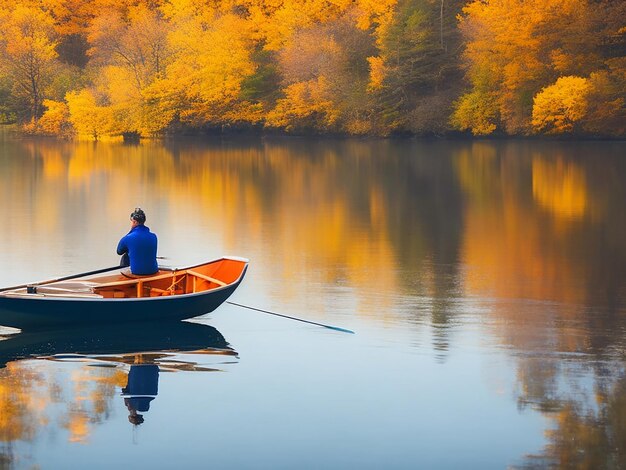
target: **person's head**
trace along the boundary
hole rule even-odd
[[[146,220],[146,216],[143,210],[142,209],[137,207],[133,211],[130,216],[131,224],[134,226],[138,225],[142,225],[144,224]]]
[[[124,402],[129,412],[128,419],[129,422],[135,425],[141,425],[144,421],[143,415],[138,413],[134,405],[132,398],[124,398]]]
[[[131,413],[128,417],[128,421],[132,424],[136,426],[137,426],[143,423],[144,421],[143,415],[135,413]]]

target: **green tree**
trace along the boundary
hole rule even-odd
[[[379,56],[370,60],[373,78],[371,88],[377,100],[379,121],[383,131],[444,131],[448,126],[448,114],[461,78],[459,55],[460,37],[457,30],[455,18],[461,6],[459,1],[400,0],[395,8],[391,21],[380,29],[378,38]]]

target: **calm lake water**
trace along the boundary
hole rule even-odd
[[[250,258],[249,274],[230,300],[356,331],[352,335],[226,305],[189,323],[8,335],[0,344],[0,467],[17,468],[353,468],[626,468],[626,142],[440,142],[288,139],[149,142],[138,145],[20,141],[5,137],[0,144],[0,285],[5,286],[116,265],[115,244],[128,229],[128,215],[136,205],[146,209],[148,226],[159,235],[159,253],[171,267],[230,255]]]

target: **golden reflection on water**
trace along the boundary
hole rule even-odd
[[[110,411],[117,387],[121,387],[125,384],[127,375],[123,370],[109,369],[101,370],[93,368],[83,367],[70,371],[71,397],[67,402],[68,408],[61,426],[69,431],[68,441],[73,442],[86,443],[94,423],[101,422]]]
[[[64,382],[65,376],[56,376],[31,361],[18,361],[7,364],[0,372],[0,441],[7,443],[33,440],[41,429],[49,425],[54,416],[51,408],[56,405],[64,404],[66,408],[62,414],[60,426],[68,431],[68,441],[73,442],[86,442],[93,426],[107,417],[115,394],[115,386],[119,386],[125,379],[126,374],[119,370],[97,370],[82,368],[73,370],[69,379],[70,397],[61,397],[61,393],[69,385]]]
[[[238,353],[230,347],[219,331],[207,325],[185,322],[168,324],[138,324],[111,326],[101,325],[96,328],[69,328],[46,331],[29,331],[0,338],[0,444],[0,462],[11,463],[13,444],[20,442],[34,442],[47,431],[71,443],[88,444],[96,428],[115,417],[120,404],[124,403],[126,419],[135,426],[143,423],[152,401],[157,400],[159,373],[222,371],[223,365],[237,362]]]
[[[549,159],[541,157],[532,159],[532,183],[533,195],[538,204],[559,217],[567,219],[579,219],[584,216],[589,204],[585,176],[584,172],[580,166],[557,157],[556,159]]]
[[[177,359],[175,352],[161,352],[102,356],[77,356],[70,358],[42,357],[39,361],[29,360],[18,360],[7,363],[0,371],[0,442],[31,441],[45,428],[51,426],[66,430],[68,442],[87,444],[94,428],[110,418],[114,407],[114,401],[119,399],[120,393],[131,393],[129,377],[135,367],[150,366],[165,372],[188,371],[214,372],[221,369],[199,365],[194,361]],[[187,352],[189,357],[212,355],[237,355],[233,350],[207,349]],[[84,364],[67,371],[45,367],[41,359],[57,362],[71,362]],[[141,421],[131,420],[139,414],[128,404],[129,398],[124,399],[130,412],[129,421],[134,424],[143,423],[143,416],[139,415]],[[145,388],[146,375],[139,378],[139,386]],[[155,374],[153,387],[155,399],[158,378]],[[142,393],[140,399],[146,400]]]
[[[262,259],[254,264],[271,278],[286,279],[273,294],[282,300],[297,301],[305,283],[347,286],[357,291],[358,309],[364,316],[375,310],[384,313],[373,318],[393,317],[394,295],[417,294],[443,298],[465,294],[502,298],[547,300],[580,305],[598,301],[603,285],[591,281],[603,259],[596,262],[584,253],[597,250],[602,242],[613,243],[599,254],[606,257],[612,248],[623,254],[623,217],[615,220],[616,194],[588,160],[569,158],[563,153],[482,142],[449,145],[447,155],[423,155],[413,160],[402,154],[404,149],[385,142],[269,142],[258,141],[240,145],[185,145],[151,142],[142,145],[36,142],[13,143],[18,158],[3,157],[1,196],[12,204],[0,206],[0,218],[6,222],[0,241],[5,246],[29,245],[37,251],[43,233],[53,233],[57,245],[68,246],[82,223],[106,225],[108,221],[119,221],[134,203],[149,200],[155,210],[150,214],[166,232],[162,242],[172,239],[170,228],[199,221],[211,227],[227,249],[237,250],[244,236],[247,246],[262,247]]]
[[[43,383],[43,377],[35,371],[29,368],[25,368],[19,363],[11,363],[4,369],[0,371],[0,440],[4,442],[11,442],[19,439],[28,440],[32,439],[39,425],[45,422],[38,412],[42,407],[42,395],[36,392]]]
[[[399,264],[420,272],[426,260],[468,264],[470,272],[462,278],[464,290],[471,294],[490,292],[499,297],[584,302],[590,265],[578,252],[595,227],[611,223],[610,190],[599,180],[593,188],[588,185],[590,161],[579,162],[548,152],[521,155],[518,149],[483,143],[450,146],[450,157],[429,157],[418,162],[400,158],[381,143],[357,142],[314,147],[312,156],[308,144],[254,143],[249,145],[181,146],[155,143],[133,146],[112,144],[23,142],[16,145],[20,158],[5,159],[2,166],[2,197],[12,204],[0,206],[0,216],[8,225],[0,234],[2,244],[10,245],[43,232],[62,234],[72,229],[73,217],[102,221],[121,219],[120,213],[148,192],[168,208],[153,216],[163,226],[176,225],[182,220],[219,220],[220,236],[233,246],[243,225],[251,244],[275,241],[265,247],[272,266],[280,266],[282,277],[294,279],[281,294],[298,296],[302,263],[314,264],[322,282],[341,282],[367,293],[374,273],[379,291],[406,291],[397,276]],[[30,214],[27,224],[16,223],[15,214]],[[423,279],[432,278],[433,272],[424,274]],[[434,293],[435,286],[423,290]]]
[[[567,465],[572,457],[562,436],[571,435],[583,443],[625,434],[611,419],[624,413],[622,373],[606,386],[590,357],[580,363],[594,378],[599,410],[593,417],[570,394],[558,392],[558,381],[577,375],[550,361],[523,355],[536,351],[604,356],[614,348],[623,350],[626,250],[624,164],[588,146],[553,143],[508,143],[486,142],[434,144],[395,143],[391,141],[278,141],[212,144],[148,143],[131,147],[118,144],[15,142],[14,156],[0,158],[0,196],[13,205],[0,205],[0,218],[6,224],[0,235],[3,246],[33,245],[35,256],[45,256],[45,248],[38,252],[38,233],[56,233],[58,245],[68,244],[82,217],[93,224],[116,220],[139,200],[149,200],[162,230],[161,239],[175,238],[174,228],[186,220],[210,230],[206,237],[220,236],[224,247],[240,255],[242,246],[254,251],[258,279],[267,279],[267,295],[289,306],[305,301],[308,309],[322,315],[330,307],[329,288],[350,288],[356,312],[368,321],[394,323],[425,319],[433,328],[433,345],[438,352],[449,349],[448,331],[459,308],[453,304],[459,299],[470,299],[485,311],[494,327],[488,332],[506,348],[525,353],[516,357],[520,404],[534,406],[554,419],[556,430],[551,435],[550,456]],[[107,395],[120,376],[74,377],[77,409],[71,411],[67,426],[78,441],[87,437],[89,425],[107,405],[96,394]],[[33,398],[4,392],[2,421],[21,420],[17,425],[0,425],[9,440],[29,435],[36,426]],[[5,383],[39,380],[25,371],[1,381]],[[95,414],[85,414],[80,401],[89,402]],[[604,437],[593,435],[592,427],[603,426]],[[426,309],[419,308],[423,298],[430,299]]]
[[[588,158],[566,158],[563,154],[531,152],[526,159],[491,145],[478,143],[456,160],[460,184],[467,195],[462,253],[463,262],[467,267],[464,283],[466,293],[477,297],[494,320],[493,334],[508,348],[515,352],[519,407],[529,406],[543,413],[553,421],[553,427],[546,433],[549,443],[541,456],[529,456],[530,466],[568,468],[623,468],[626,464],[626,430],[622,418],[626,412],[626,401],[621,399],[626,381],[623,365],[624,344],[625,258],[626,220],[621,210],[623,167],[603,163],[598,155]]]

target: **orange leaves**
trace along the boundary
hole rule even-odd
[[[377,90],[383,88],[383,82],[385,77],[386,69],[383,58],[379,57],[366,57],[370,68],[370,80],[368,86],[368,91]]]
[[[89,30],[88,40],[92,47],[88,53],[100,64],[118,65],[132,70],[137,86],[141,88],[151,81],[155,75],[163,74],[168,60],[171,54],[167,41],[167,26],[159,13],[140,5],[129,10],[127,20],[118,12],[110,10],[95,18]]]
[[[305,29],[314,25],[334,20],[349,7],[350,3],[343,0],[334,2],[325,0],[284,0],[280,2],[262,0],[258,1],[251,1],[249,5],[250,18],[251,24],[258,28],[258,39],[264,43],[264,47],[268,50],[276,51],[288,44],[293,34],[300,30]]]
[[[102,131],[152,136],[181,126],[264,125],[286,129],[307,128],[317,131],[390,134],[394,132],[445,133],[453,128],[483,135],[499,131],[512,134],[580,132],[614,135],[623,134],[626,76],[622,55],[624,2],[580,0],[445,0],[45,0],[0,0],[1,93],[12,93],[7,115],[32,123],[32,129],[53,129],[59,122],[49,109],[44,127],[35,122],[43,115],[43,99],[62,100],[67,91],[73,91],[74,106],[83,87],[99,97],[95,116],[108,112],[109,125],[96,127]],[[571,83],[557,82],[560,77],[585,77],[590,83],[587,97],[569,98],[565,89],[580,90]],[[468,89],[463,90],[461,63],[465,62]],[[587,99],[587,111],[577,109]]]
[[[56,58],[57,54],[55,50],[53,23],[51,16],[37,8],[18,5],[5,18],[2,37],[4,41],[7,54],[16,61],[25,60],[27,56],[32,56],[35,60],[48,61]]]
[[[535,96],[532,117],[532,123],[536,131],[551,134],[559,134],[585,131],[591,133],[611,135],[619,135],[625,132],[626,113],[624,109],[626,98],[622,88],[626,81],[620,79],[619,74],[604,71],[591,74],[589,78],[571,76],[561,77],[553,84],[544,88]]]
[[[392,21],[394,10],[397,4],[397,0],[360,0],[356,2],[357,20],[356,25],[363,30],[370,29],[373,25],[377,30],[377,37],[381,36],[383,31],[389,24]]]
[[[474,92],[493,93],[503,98],[498,103],[498,112],[502,117],[505,125],[513,131],[518,131],[524,129],[523,120],[519,115],[526,112],[517,103],[528,87],[532,87],[541,76],[545,74],[545,66],[539,57],[541,50],[541,37],[536,34],[536,29],[542,22],[551,1],[545,2],[538,0],[525,1],[517,0],[496,0],[488,2],[475,1],[469,4],[463,9],[464,15],[459,20],[460,28],[466,39],[465,58],[469,65],[467,74],[473,86]],[[496,126],[490,126],[492,132]],[[481,120],[478,116],[474,120]]]
[[[532,162],[532,186],[533,198],[542,206],[558,217],[569,220],[581,219],[589,208],[589,198],[585,174],[583,170],[575,165],[560,160],[552,161],[536,158]]]
[[[277,100],[273,109],[267,114],[266,125],[272,127],[279,127],[288,131],[296,129],[309,129],[319,131],[347,131],[351,133],[362,133],[371,126],[364,122],[368,103],[366,92],[368,74],[366,56],[372,49],[368,45],[367,33],[357,28],[352,15],[345,15],[338,19],[310,27],[294,33],[290,41],[276,54],[278,70],[282,79],[281,97]]]
[[[472,84],[472,91],[459,101],[459,106],[465,106],[470,99],[471,93],[488,93],[496,95],[499,118],[493,122],[494,126],[511,133],[543,132],[559,133],[580,131],[584,128],[573,124],[584,119],[587,106],[587,95],[591,89],[579,77],[588,77],[600,69],[605,69],[607,62],[603,63],[602,56],[606,47],[606,33],[613,31],[611,15],[619,15],[621,6],[609,3],[593,5],[587,0],[491,0],[487,2],[476,0],[465,6],[459,24],[466,41],[464,56],[468,66],[467,75]],[[466,106],[464,111],[458,106],[455,115],[468,114]],[[473,116],[471,120],[480,121],[479,114]],[[476,113],[480,113],[480,107],[476,107]]]
[[[95,16],[98,6],[98,2],[94,1],[87,2],[83,0],[45,0],[46,7],[51,14],[55,21],[55,28],[58,33],[62,35],[79,34],[83,33],[88,26],[91,19]]]
[[[342,39],[337,37],[340,33],[334,29],[317,27],[304,30],[294,35],[289,44],[282,49],[278,55],[278,61],[284,82],[288,84],[313,79],[323,75],[327,77],[334,77],[340,74],[344,65],[347,60],[345,48],[338,42]]]

